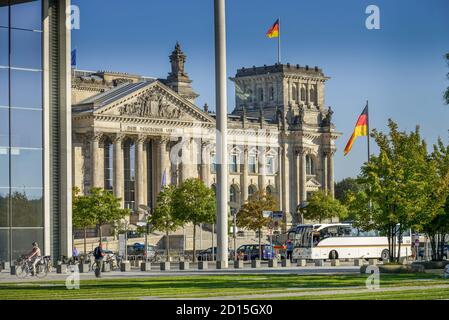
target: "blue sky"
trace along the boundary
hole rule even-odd
[[[333,106],[336,129],[344,135],[337,142],[338,149],[335,160],[335,175],[337,180],[358,174],[360,167],[366,159],[366,139],[358,138],[349,156],[343,157],[344,146],[367,99],[370,104],[371,128],[386,130],[387,118],[394,118],[402,130],[413,130],[418,123],[424,136],[430,145],[440,136],[449,144],[449,106],[444,105],[442,95],[449,82],[445,77],[449,70],[443,57],[449,50],[449,0],[420,1],[416,0],[313,0],[227,0],[227,26],[228,76],[234,76],[237,68],[274,64],[276,60],[276,40],[265,38],[265,33],[279,15],[282,25],[282,63],[318,66],[331,78],[326,84],[326,106]],[[128,0],[72,0],[73,4],[78,5],[81,12],[81,28],[72,32],[72,46],[78,49],[78,68],[89,70],[111,70],[165,78],[170,68],[168,57],[178,39],[187,56],[186,69],[193,81],[193,87],[200,95],[196,103],[201,107],[206,101],[213,110],[215,102],[214,73],[213,0]],[[366,7],[373,4],[380,8],[380,30],[365,29]],[[233,84],[228,82],[228,110],[232,111],[234,105]]]

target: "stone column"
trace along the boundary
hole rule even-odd
[[[241,198],[241,204],[245,203],[248,199],[248,146],[244,146],[243,149],[243,160],[241,166],[241,173],[240,177],[241,181],[240,180]]]
[[[113,189],[115,196],[121,199],[121,204],[123,208],[124,205],[124,166],[123,151],[123,147],[122,142],[123,144],[124,135],[118,133],[113,140],[114,147],[113,148]]]
[[[258,180],[258,189],[264,192],[265,192],[266,171],[266,156],[265,158],[266,148],[264,147],[259,147],[258,167],[258,173],[259,171]]]
[[[277,198],[279,205],[279,209],[284,212],[284,205],[282,197],[283,193],[281,180],[282,164],[281,157],[282,151],[282,147],[280,147],[279,146],[277,155],[275,159],[275,166],[274,170],[275,178],[275,185]]]
[[[209,169],[210,158],[209,153],[209,148],[210,142],[208,141],[202,141],[201,146],[200,171],[201,179],[206,186],[210,188],[209,174],[210,170]]]
[[[306,169],[306,154],[305,150],[301,149],[299,152],[301,167],[300,165],[301,174],[300,191],[301,189],[300,196],[300,201],[303,202],[307,200],[306,184],[307,180]]]
[[[192,139],[191,138],[183,142],[182,148],[182,152],[181,173],[181,181],[183,182],[188,179],[191,175],[192,160],[191,154],[192,152],[192,148],[194,148],[194,143],[192,143]]]
[[[145,140],[144,136],[139,135],[135,142],[135,205],[137,211],[139,205],[144,204],[144,175],[143,152],[143,144]]]
[[[159,164],[158,162],[159,169],[158,186],[158,190],[162,190],[162,182],[164,174],[164,170],[165,172],[166,178],[166,182],[167,186],[170,182],[169,161],[169,154],[167,151],[167,145],[168,139],[164,137],[163,137],[158,141],[159,145],[158,153],[159,159]]]
[[[326,151],[324,151],[322,155],[322,165],[323,163],[322,177],[323,189],[326,193],[328,190],[328,152]]]
[[[104,163],[101,158],[100,155],[99,143],[103,134],[95,132],[89,135],[90,142],[91,164],[90,162],[91,176],[91,188],[102,188],[104,185],[104,181],[102,181],[101,176],[103,176],[102,170],[104,166]]]
[[[309,107],[310,103],[310,85],[308,81],[307,80],[306,87],[306,105],[308,105]]]
[[[335,150],[331,150],[328,154],[328,184],[329,194],[332,195],[333,198],[335,193],[334,188],[334,167],[333,156],[335,152]]]

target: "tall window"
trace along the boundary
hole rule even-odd
[[[27,250],[32,242],[37,241],[42,247],[44,238],[43,189],[43,135],[42,46],[42,1],[0,1],[0,260],[9,261],[16,259]]]
[[[229,170],[231,173],[235,173],[238,172],[238,165],[239,161],[238,160],[239,154],[235,151],[233,151],[230,156],[229,166]]]
[[[316,87],[314,84],[310,90],[310,98],[311,102],[316,103]]]
[[[257,191],[257,187],[254,185],[250,185],[248,188],[248,198],[250,199]]]
[[[259,88],[258,91],[258,95],[259,101],[262,101],[260,102],[264,101],[264,95],[263,88]]]
[[[229,199],[231,200],[229,200],[231,204],[236,204],[237,202],[237,191],[235,186],[233,184],[230,188]]]
[[[298,85],[294,84],[292,86],[292,100],[295,101],[297,100],[298,90],[297,86]]]
[[[216,166],[217,168],[216,161],[216,153],[214,152],[212,152],[210,158],[211,159],[210,168],[211,173],[215,174],[216,172]]]
[[[306,174],[309,175],[315,175],[315,167],[313,159],[310,155],[306,155]]]
[[[271,101],[274,100],[274,87],[270,87],[269,92],[269,98]]]
[[[248,172],[252,174],[258,173],[257,172],[257,156],[256,152],[252,151],[248,154]]]
[[[301,87],[300,94],[301,98],[300,96],[301,101],[303,101],[303,103],[306,99],[306,90],[303,84]]]
[[[125,207],[135,211],[135,150],[135,145],[133,141],[127,140],[124,144],[123,148],[124,154],[124,188],[125,186],[124,203]]]
[[[108,139],[104,141],[104,189],[112,192],[113,190],[113,146],[112,142]]]
[[[274,156],[270,155],[267,155],[266,160],[266,173],[269,174],[274,174],[275,168],[275,160]]]

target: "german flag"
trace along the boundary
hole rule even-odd
[[[280,29],[279,23],[279,19],[277,19],[275,23],[273,25],[268,31],[266,34],[268,38],[275,38],[279,37],[279,27]]]
[[[360,136],[367,136],[368,134],[368,105],[366,105],[366,106],[361,114],[358,119],[354,130],[344,150],[344,154],[345,156],[349,153],[356,138]]]

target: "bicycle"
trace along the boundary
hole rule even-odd
[[[103,263],[103,259],[95,259],[95,260],[91,267],[94,271],[97,278],[100,278],[101,276],[102,267],[104,262]]]
[[[46,277],[47,273],[51,271],[51,263],[50,256],[45,256],[41,258],[35,265],[34,272],[33,271],[33,263],[23,256],[17,260],[15,264],[16,266],[16,271],[15,273],[18,278],[24,278],[30,275],[40,278]]]

